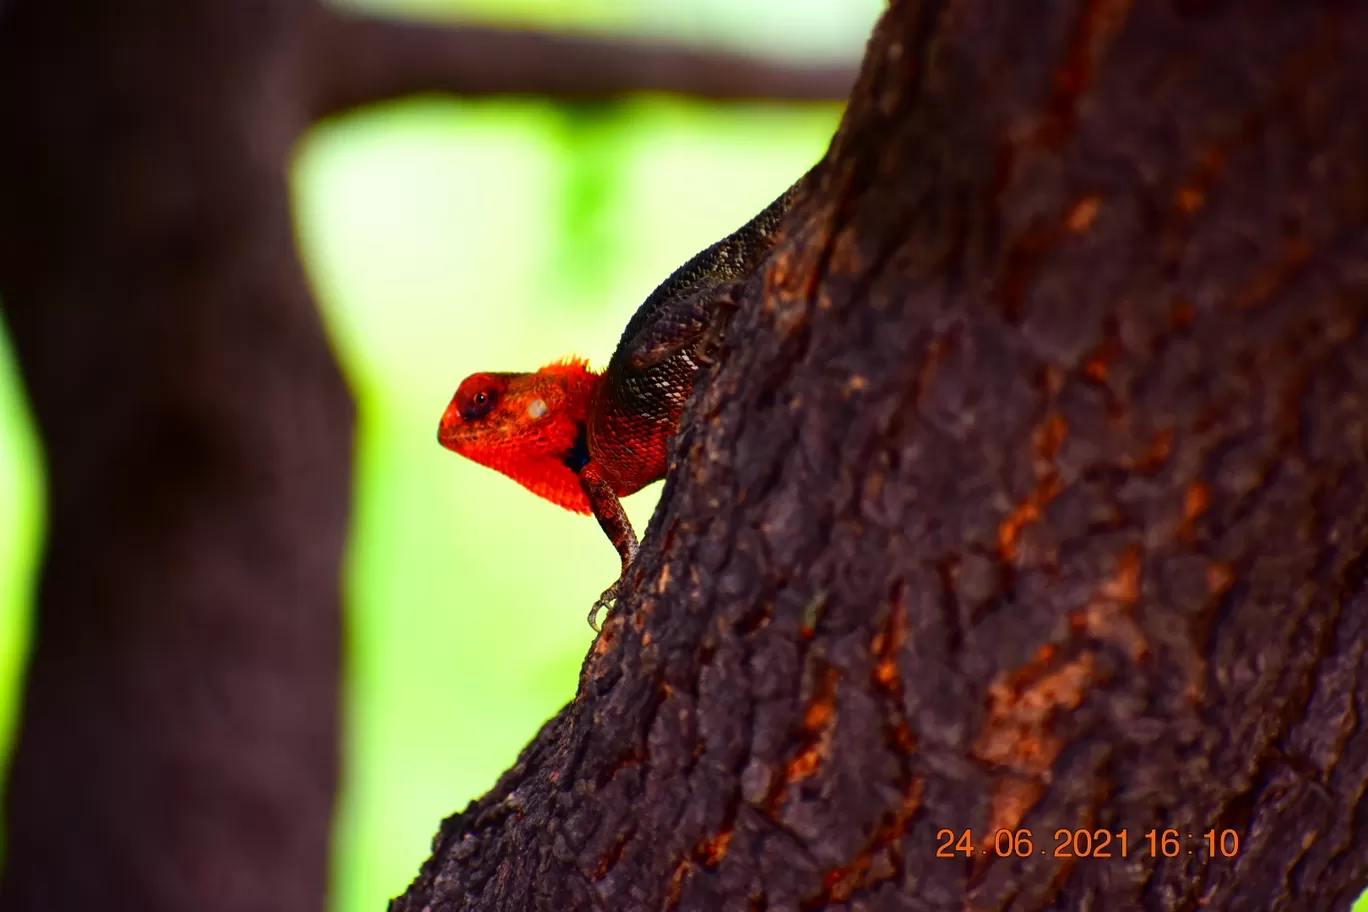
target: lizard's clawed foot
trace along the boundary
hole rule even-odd
[[[589,626],[596,634],[602,631],[598,620],[598,615],[601,610],[611,613],[618,597],[623,579],[619,578],[614,584],[604,591],[592,607],[587,618]]]

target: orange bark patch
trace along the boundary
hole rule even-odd
[[[1094,637],[1114,643],[1122,647],[1134,662],[1148,654],[1148,646],[1142,631],[1133,619],[1134,609],[1139,600],[1142,556],[1139,545],[1131,545],[1121,554],[1116,572],[1102,583],[1093,597],[1083,609],[1070,615],[1070,621],[1075,632],[1084,631]]]
[[[1067,435],[1068,428],[1067,423],[1059,413],[1053,411],[1037,430],[1034,440],[1034,449],[1038,460],[1046,464],[1037,468],[1042,471],[1052,470],[1054,461]]]
[[[678,907],[684,881],[693,870],[695,865],[691,857],[685,857],[677,865],[672,873],[667,898],[666,909],[674,909]]]
[[[1168,460],[1172,451],[1173,433],[1171,428],[1162,428],[1156,434],[1147,450],[1137,457],[1124,459],[1121,462],[1123,468],[1142,474],[1151,474],[1158,471]]]
[[[906,722],[898,724],[893,730],[892,737],[895,745],[903,754],[911,754],[917,747],[917,739],[912,729]]]
[[[887,621],[876,632],[872,642],[872,651],[875,663],[874,677],[877,686],[883,690],[902,689],[901,677],[897,659],[906,639],[906,624],[905,607],[899,594],[893,601]]]
[[[1079,103],[1092,86],[1110,43],[1125,22],[1131,6],[1130,0],[1090,0],[1084,7],[1069,44],[1065,59],[1053,74],[1053,90],[1049,118],[1042,137],[1047,143],[1059,144],[1071,134],[1076,122]]]
[[[1196,165],[1189,179],[1176,193],[1174,199],[1174,209],[1182,217],[1191,218],[1206,204],[1211,190],[1224,176],[1229,153],[1229,147],[1239,139],[1240,133],[1207,146],[1198,156]]]
[[[944,335],[934,337],[926,347],[920,362],[921,364],[916,381],[915,398],[920,406],[925,392],[938,373],[946,357],[959,347],[959,331],[953,329]]]
[[[875,668],[874,676],[876,684],[882,689],[889,690],[893,689],[895,684],[900,683],[900,675],[894,658],[891,657],[880,661]]]
[[[1033,434],[1033,450],[1035,457],[1035,470],[1038,481],[1037,488],[1001,522],[998,532],[999,552],[1004,559],[1014,563],[1019,555],[1019,540],[1021,532],[1026,526],[1039,520],[1043,508],[1057,496],[1062,487],[1054,462],[1067,436],[1068,424],[1058,412],[1051,412]]]
[[[1063,61],[1054,69],[1049,105],[1029,124],[1012,126],[1000,147],[994,183],[998,197],[1011,185],[1016,163],[1026,149],[1043,147],[1058,150],[1075,130],[1080,102],[1091,88],[1109,46],[1128,16],[1131,0],[1087,0],[1075,25]],[[1006,240],[995,293],[1007,320],[1015,322],[1019,317],[1028,292],[1045,261],[1066,231],[1087,230],[1101,201],[1086,196],[1062,215],[1038,220]]]
[[[776,291],[788,289],[794,266],[793,260],[794,256],[792,246],[783,245],[775,249],[774,255],[770,257],[766,277],[766,283],[769,289]],[[767,301],[772,296],[768,295],[764,296]],[[765,309],[770,309],[768,303]]]
[[[824,685],[823,691],[810,706],[804,718],[803,727],[805,731],[816,732],[827,728],[835,716],[834,696],[835,682],[839,676],[834,666],[827,669],[825,681],[830,682]]]
[[[1047,396],[1052,397],[1058,394],[1062,389],[1067,378],[1066,373],[1056,365],[1050,364],[1043,369],[1043,390]]]
[[[1051,478],[1045,480],[1028,498],[1003,521],[999,528],[999,546],[1001,554],[1008,561],[1015,562],[1019,554],[1019,538],[1023,528],[1039,520],[1042,508],[1057,496],[1061,486],[1057,478]]]
[[[1138,598],[1141,561],[1140,547],[1132,544],[1122,555],[1117,573],[1104,582],[1098,593],[1101,597],[1127,607],[1133,606]]]
[[[920,806],[925,784],[921,779],[914,779],[897,810],[880,824],[870,842],[851,862],[828,872],[823,880],[823,894],[813,903],[806,903],[804,907],[823,908],[831,902],[844,902],[858,889],[864,889],[896,875],[897,867],[889,856],[893,854]]]
[[[1044,784],[1038,779],[1006,774],[995,782],[990,800],[988,819],[984,832],[976,836],[976,841],[983,846],[996,846],[999,831],[1015,832],[1030,809],[1037,803],[1044,792]]]
[[[1049,644],[1041,647],[1032,663],[1010,674],[1002,673],[989,689],[988,718],[975,744],[974,754],[981,759],[1025,774],[1038,776],[1046,774],[1063,744],[1047,730],[1058,711],[1075,709],[1082,701],[1097,674],[1094,654],[1086,651],[1069,663],[1056,667],[1057,648]]]
[[[1097,677],[1094,653],[1084,652],[1071,662],[1059,664],[1059,651],[1053,644],[1042,645],[1031,663],[1013,672],[1002,672],[988,690],[988,717],[973,749],[974,755],[985,761],[1006,768],[994,784],[986,829],[975,836],[980,845],[995,846],[999,830],[1014,834],[1044,792],[1049,770],[1062,748],[1062,741],[1048,731],[1057,713],[1079,707],[1089,687]],[[974,868],[980,870],[990,856],[976,858]]]
[[[785,777],[789,784],[801,781],[814,775],[820,768],[821,755],[819,745],[815,744],[806,748],[790,761],[786,768]]]
[[[885,480],[883,473],[876,471],[871,471],[866,477],[866,481],[863,494],[864,501],[873,501],[877,499],[882,492]]]
[[[612,848],[600,861],[590,876],[591,881],[597,882],[607,875],[611,870],[621,859],[627,844],[635,834],[635,830],[630,828],[619,836]]]
[[[1030,500],[1028,500],[1016,508],[999,526],[999,551],[1004,559],[1014,563],[1018,555],[1018,541],[1021,531],[1025,526],[1038,520],[1040,513],[1039,506]]]
[[[1095,194],[1089,194],[1078,200],[1065,217],[1065,226],[1071,232],[1076,234],[1087,231],[1096,219],[1101,207],[1101,197]]]
[[[695,851],[695,855],[705,866],[714,866],[726,856],[734,834],[733,830],[729,827],[713,837],[707,838],[700,842]]]
[[[1233,568],[1229,563],[1214,562],[1208,565],[1206,572],[1206,577],[1208,588],[1213,597],[1219,598],[1225,594],[1233,584],[1235,576]]]
[[[764,313],[773,315],[773,328],[782,337],[791,336],[805,324],[807,317],[807,303],[813,300],[820,274],[819,265],[824,240],[812,248],[818,251],[816,255],[806,252],[796,253],[792,244],[783,244],[775,248],[766,276],[762,308]]]
[[[898,657],[906,640],[906,612],[902,582],[895,587],[891,600],[891,609],[887,620],[875,634],[872,645],[874,665],[873,677],[875,689],[883,693],[893,710],[889,737],[895,749],[904,754],[910,754],[916,749],[917,740],[905,717],[903,708],[904,686],[898,661]]]
[[[1106,383],[1110,367],[1120,354],[1120,345],[1114,335],[1109,334],[1087,359],[1083,369],[1085,376],[1099,383]]]
[[[784,790],[787,786],[803,781],[819,772],[823,761],[829,753],[836,723],[835,694],[840,675],[836,666],[827,665],[818,677],[814,693],[798,732],[799,750],[786,766],[784,774],[767,804],[770,813],[775,813],[782,804]]]
[[[1204,483],[1198,482],[1189,486],[1184,496],[1183,521],[1179,535],[1186,541],[1192,541],[1195,536],[1195,526],[1198,519],[1205,514],[1209,507],[1211,494],[1210,487]]]
[[[1195,185],[1188,185],[1179,189],[1175,199],[1175,208],[1184,215],[1190,216],[1196,213],[1204,204],[1206,200],[1206,193],[1203,187]]]
[[[616,638],[615,633],[615,626],[605,621],[602,625],[601,632],[596,639],[593,648],[593,652],[596,658],[606,657],[611,651]],[[613,619],[616,615],[610,615],[609,620]]]

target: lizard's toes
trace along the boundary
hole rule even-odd
[[[587,618],[589,626],[596,633],[602,632],[598,620],[599,611],[604,611],[611,613],[618,595],[619,583],[614,583],[609,589],[605,590],[592,606]]]

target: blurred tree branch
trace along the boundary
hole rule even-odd
[[[440,25],[366,16],[319,6],[319,18],[309,31],[310,66],[315,86],[314,116],[321,117],[417,92],[448,92],[467,97],[530,95],[575,102],[612,100],[643,92],[664,92],[711,100],[784,101],[844,100],[855,75],[849,66],[807,66],[763,61],[751,56],[714,52],[655,42],[473,25]]]

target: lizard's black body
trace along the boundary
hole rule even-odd
[[[624,575],[637,550],[637,539],[618,499],[666,475],[668,447],[705,358],[704,350],[724,312],[734,307],[734,295],[757,270],[772,247],[777,228],[793,204],[805,177],[735,232],[695,255],[666,279],[644,301],[628,323],[596,391],[589,413],[587,436],[589,461],[580,472],[580,481],[600,524],[620,554]],[[592,625],[598,609],[616,597],[621,578],[598,600],[590,617]]]
[[[647,367],[678,351],[680,344],[695,340],[706,331],[715,310],[707,302],[709,293],[728,283],[743,281],[751,276],[772,246],[777,228],[791,206],[801,184],[800,180],[737,231],[701,251],[677,269],[645,299],[626,326],[607,368],[609,375],[624,385],[623,395],[649,397],[650,393],[626,387]]]

